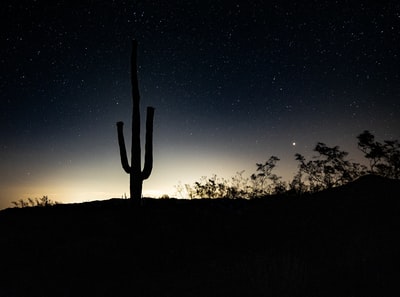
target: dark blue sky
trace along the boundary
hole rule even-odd
[[[154,170],[149,180],[144,182],[144,193],[156,197],[166,193],[173,195],[177,182],[192,183],[204,175],[216,174],[227,178],[244,169],[247,176],[255,171],[255,163],[266,161],[272,154],[280,157],[277,172],[289,181],[296,170],[295,152],[311,156],[314,145],[320,140],[330,146],[337,145],[349,152],[352,160],[363,161],[356,147],[356,136],[364,130],[370,130],[379,139],[400,139],[400,87],[399,68],[400,6],[395,0],[375,4],[352,1],[245,1],[81,1],[77,4],[70,1],[39,1],[2,1],[1,7],[0,90],[0,207],[7,207],[12,200],[47,195],[52,199],[66,202],[120,197],[129,190],[128,178],[120,166],[116,136],[115,122],[122,120],[129,123],[131,104],[129,74],[130,40],[135,37],[139,42],[139,73],[142,110],[148,105],[156,107],[154,134]]]

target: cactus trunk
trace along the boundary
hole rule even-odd
[[[141,152],[140,129],[140,98],[137,73],[137,43],[134,39],[132,43],[131,70],[132,98],[133,103],[132,116],[132,133],[131,156],[131,166],[129,166],[125,143],[123,133],[123,122],[117,122],[118,141],[120,150],[121,163],[123,168],[130,176],[130,197],[134,203],[140,205],[142,193],[142,188],[143,180],[147,179],[151,174],[153,163],[153,157],[152,153],[153,147],[153,131],[154,107],[147,107],[146,127],[145,160],[143,172],[141,169]]]

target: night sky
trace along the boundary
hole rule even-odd
[[[227,179],[243,169],[245,177],[256,171],[255,162],[264,162],[272,155],[280,157],[276,173],[289,181],[298,168],[293,155],[298,152],[308,157],[313,155],[312,149],[319,140],[330,146],[339,145],[353,161],[362,162],[362,155],[357,149],[357,135],[368,129],[380,140],[400,139],[400,79],[399,75],[400,5],[397,1],[287,1],[180,1],[78,1],[6,1],[1,1],[0,70],[0,208],[11,206],[10,202],[23,198],[47,195],[50,199],[62,202],[89,201],[129,195],[129,179],[120,164],[116,127],[116,121],[125,121],[125,138],[130,152],[131,89],[129,64],[132,38],[139,41],[138,55],[142,118],[144,124],[146,106],[156,107],[154,126],[154,165],[152,175],[144,184],[144,196],[159,197],[164,194],[176,196],[175,185],[189,183],[214,174]]]

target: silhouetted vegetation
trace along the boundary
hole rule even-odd
[[[141,152],[140,129],[140,98],[137,73],[137,41],[133,39],[132,44],[131,69],[132,99],[133,103],[132,112],[132,138],[131,161],[131,165],[129,165],[125,143],[123,133],[123,122],[117,122],[118,141],[122,166],[126,173],[130,174],[130,197],[135,204],[140,205],[140,201],[142,197],[142,187],[143,181],[149,177],[151,173],[153,165],[153,129],[154,107],[147,107],[146,130],[145,157],[143,172],[141,166]]]
[[[252,184],[251,191],[251,197],[261,197],[266,195],[275,194],[280,194],[286,191],[286,187],[287,187],[286,183],[281,180],[281,178],[271,171],[276,167],[276,163],[280,160],[277,156],[272,156],[264,163],[256,163],[257,169],[257,173],[252,174],[251,177]]]
[[[358,136],[358,148],[365,154],[365,158],[369,160],[370,167],[368,171],[369,173],[376,174],[387,177],[396,179],[400,179],[400,144],[398,140],[386,140],[382,143],[375,141],[375,137],[370,132],[366,130]]]
[[[44,207],[53,206],[57,204],[59,204],[59,202],[55,201],[53,201],[46,196],[42,196],[41,198],[33,198],[21,199],[17,201],[13,201],[11,202],[16,208],[35,207]]]
[[[359,163],[348,160],[348,152],[341,150],[339,146],[330,147],[319,141],[313,149],[317,154],[309,161],[302,155],[296,152],[295,157],[299,164],[298,169],[291,181],[287,182],[273,172],[280,158],[272,155],[265,163],[256,163],[256,171],[247,178],[243,176],[243,171],[237,174],[229,180],[219,178],[214,174],[210,179],[204,176],[192,186],[187,184],[177,186],[178,193],[182,196],[185,191],[190,198],[241,198],[250,199],[263,197],[276,194],[293,195],[300,195],[306,193],[313,193],[347,184],[366,174],[373,174],[395,179],[400,179],[400,144],[397,140],[391,141],[386,140],[382,143],[376,141],[373,135],[368,130],[357,136],[358,147],[369,161],[369,168]]]
[[[299,171],[295,179],[298,184],[300,182],[303,187],[303,189],[307,189],[311,192],[315,192],[334,187],[340,186],[352,181],[365,174],[365,166],[346,160],[348,153],[340,150],[338,146],[332,147],[325,146],[327,145],[320,142],[315,146],[314,151],[318,153],[312,160],[306,161],[305,157],[300,154],[296,153],[296,159],[299,163]],[[306,183],[301,183],[303,178],[306,180]]]

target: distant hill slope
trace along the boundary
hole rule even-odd
[[[352,182],[342,186],[326,190],[312,195],[313,200],[318,201],[321,203],[325,203],[341,205],[345,205],[350,208],[358,208],[367,205],[371,205],[368,207],[376,207],[381,208],[399,206],[400,204],[400,180],[396,180],[374,175],[366,175]]]
[[[376,175],[365,175],[352,182],[340,187],[333,189],[333,193],[342,193],[352,195],[359,195],[364,197],[368,197],[378,195],[383,195],[387,196],[394,197],[400,193],[400,180],[391,179]]]

